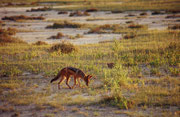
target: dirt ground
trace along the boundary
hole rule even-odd
[[[56,108],[46,105],[42,107],[36,107],[38,106],[34,104],[22,105],[16,105],[2,101],[0,101],[0,106],[3,107],[9,107],[9,108],[13,106],[15,110],[9,111],[0,111],[0,116],[3,117],[14,117],[18,116],[23,117],[97,117],[95,116],[102,117],[122,117],[137,116],[135,117],[143,116],[141,117],[148,116],[146,117],[153,116],[163,116],[162,113],[166,114],[167,113],[172,112],[172,113],[177,111],[179,107],[172,107],[168,108],[164,107],[164,108],[159,107],[153,108],[147,108],[141,107],[129,109],[128,110],[124,109],[120,109],[116,107],[108,106],[101,104],[94,104],[96,103],[90,104],[66,104],[64,105],[60,108]],[[31,90],[38,92],[44,92],[46,91],[46,87],[50,87],[50,96],[47,96],[48,100],[48,101],[52,101],[55,96],[59,94],[63,94],[64,95],[75,92],[81,89],[77,88],[73,89],[68,89],[64,82],[63,86],[62,84],[62,88],[60,91],[57,87],[57,83],[51,84],[50,83],[51,78],[47,78],[40,74],[38,75],[27,74],[29,75],[18,76],[18,79],[22,80],[25,84],[25,87],[30,89],[34,86],[37,86]],[[83,98],[87,98],[88,99],[94,97],[98,99],[94,101],[96,102],[97,101],[98,103],[98,100],[101,95],[97,96],[97,95],[93,96],[89,96],[86,92],[87,88],[84,88],[84,93],[72,95],[72,98],[76,98],[79,96],[83,96]],[[101,85],[101,81],[97,80],[93,81],[95,82],[92,82],[91,86],[96,86]],[[12,78],[8,77],[3,77],[2,79],[6,80],[10,80]],[[72,86],[73,82],[71,79],[70,86],[71,84]],[[3,94],[6,94],[6,91],[4,91]],[[21,87],[20,89],[17,90],[21,90]]]
[[[139,14],[143,11],[130,11],[114,14],[109,11],[100,11],[92,13],[90,16],[74,17],[69,17],[70,10],[67,14],[58,15],[58,11],[52,10],[53,11],[37,12],[26,12],[26,10],[30,10],[32,7],[22,8],[15,8],[5,7],[0,9],[0,19],[6,16],[24,15],[29,16],[42,16],[46,19],[42,21],[29,21],[19,22],[9,21],[5,21],[5,28],[12,27],[22,30],[15,35],[28,43],[33,43],[39,41],[43,41],[51,44],[67,40],[72,43],[77,45],[82,44],[86,44],[97,43],[110,40],[118,39],[122,38],[122,34],[86,34],[90,29],[76,29],[70,28],[54,29],[50,29],[44,28],[54,23],[50,20],[58,20],[56,19],[65,20],[69,20],[73,22],[91,24],[124,24],[128,21],[134,21],[135,23],[148,25],[149,29],[155,29],[159,30],[166,29],[170,25],[178,23],[176,22],[177,18],[165,18],[168,14],[151,15],[152,11],[144,11],[148,14],[147,16],[138,18]],[[45,109],[37,108],[34,104],[26,105],[15,105],[0,101],[0,106],[6,107],[7,106],[14,106],[16,111],[0,111],[0,117],[14,117],[18,116],[23,117],[76,117],[97,117],[113,117],[146,116],[162,116],[162,113],[174,112],[178,110],[178,107],[163,108],[159,107],[153,108],[148,108],[140,107],[133,109],[119,109],[115,107],[107,106],[100,104],[90,104],[82,105],[84,104],[67,105],[63,105],[62,109],[57,109],[50,106],[45,107]],[[50,93],[49,100],[52,100],[55,95],[60,94],[64,94],[64,95],[75,92],[79,90],[79,88],[73,89],[71,90],[67,88],[65,84],[63,86],[61,90],[58,90],[56,83],[50,84],[51,78],[46,78],[41,74],[37,75],[33,75],[28,73],[22,76],[18,76],[18,79],[22,79],[25,84],[25,87],[28,88],[35,86],[34,91],[39,92],[43,92],[48,87],[50,87]],[[75,35],[80,34],[84,37],[73,40],[67,38],[63,39],[47,39],[50,37],[57,34],[58,32],[62,32],[63,34],[75,36]],[[74,94],[72,98],[76,98],[79,96],[86,98],[97,98],[97,102],[101,95],[90,96],[85,93],[88,88],[84,88],[81,94]],[[90,84],[97,87],[102,84],[100,80],[96,80],[96,84]],[[3,77],[2,79],[6,80],[10,80],[12,78]],[[124,18],[130,14],[134,14],[135,16]],[[96,19],[94,20],[87,20],[89,19]],[[71,85],[73,83],[71,80]]]
[[[145,16],[140,16],[141,12],[143,11],[128,11],[121,13],[111,13],[111,11],[101,11],[90,13],[90,16],[73,17],[69,17],[70,10],[67,14],[58,14],[58,11],[53,10],[49,11],[31,12],[26,12],[26,10],[29,10],[33,7],[21,8],[15,8],[3,7],[5,8],[0,8],[0,14],[1,14],[0,18],[2,18],[5,16],[25,15],[28,16],[41,16],[45,17],[45,20],[39,21],[25,21],[21,22],[7,21],[5,27],[13,27],[22,30],[15,35],[20,38],[29,43],[33,43],[37,41],[44,41],[48,43],[56,43],[65,40],[67,40],[72,43],[77,44],[83,44],[96,43],[104,41],[118,39],[122,38],[122,34],[85,34],[90,30],[88,29],[75,29],[71,28],[55,29],[48,29],[44,27],[46,27],[53,24],[52,20],[53,21],[60,20],[66,20],[79,23],[86,24],[99,24],[97,25],[104,24],[124,24],[128,21],[132,21],[135,23],[148,25],[149,30],[150,29],[155,29],[159,30],[166,29],[168,26],[179,23],[175,21],[179,18],[164,18],[169,14],[165,14],[151,15],[152,11],[145,11],[142,13],[147,13],[147,15]],[[67,38],[63,39],[48,39],[50,36],[58,34],[56,33],[61,32],[67,35],[69,35],[74,36],[78,34],[83,35],[83,37],[76,39],[71,39]],[[127,16],[133,14],[135,16]]]

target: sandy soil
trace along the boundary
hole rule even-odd
[[[77,17],[71,17],[67,14],[58,15],[58,11],[54,11],[54,10],[50,11],[40,12],[26,12],[26,10],[30,10],[31,8],[32,7],[14,8],[9,8],[3,7],[5,8],[0,8],[0,18],[7,16],[23,15],[30,16],[42,16],[46,18],[46,20],[40,21],[32,21],[20,22],[6,21],[6,26],[4,27],[13,27],[18,29],[25,30],[24,32],[18,32],[16,36],[29,43],[33,43],[37,41],[44,41],[48,43],[55,43],[60,42],[64,40],[67,40],[72,43],[77,44],[84,44],[97,43],[103,41],[118,39],[119,39],[123,36],[120,34],[84,34],[88,32],[88,30],[86,29],[74,29],[70,28],[58,29],[46,29],[45,27],[54,23],[49,21],[52,20],[69,20],[73,22],[83,23],[90,24],[125,24],[127,20],[128,21],[134,21],[135,23],[148,25],[149,29],[165,29],[170,25],[178,23],[179,22],[174,22],[178,19],[177,18],[171,19],[166,19],[167,14],[155,15],[151,15],[152,11],[147,11],[148,16],[140,17],[140,15],[141,11],[129,11],[121,13],[116,13],[114,14],[109,11],[102,11],[91,13],[91,15],[89,16]],[[58,34],[56,33],[61,32],[67,35],[75,36],[75,35],[79,34],[83,35],[83,38],[76,39],[74,40],[66,38],[64,39],[48,39],[50,36]],[[55,6],[58,7],[68,7],[66,6]],[[127,15],[132,14],[136,16],[129,16]],[[88,20],[90,19],[95,19],[93,20]]]
[[[62,15],[58,15],[58,11],[34,12],[26,12],[26,10],[30,10],[32,7],[18,8],[11,8],[0,8],[0,18],[7,16],[21,15],[32,16],[44,16],[47,20],[39,21],[30,21],[20,22],[6,21],[5,27],[13,27],[23,31],[17,33],[16,36],[29,43],[33,43],[37,41],[44,41],[50,43],[56,43],[64,40],[68,40],[72,43],[79,45],[80,44],[85,44],[98,43],[104,41],[118,39],[122,38],[122,34],[85,34],[90,30],[86,29],[75,29],[71,28],[57,29],[46,29],[45,27],[54,23],[49,21],[50,20],[58,19],[63,20],[70,20],[73,22],[93,24],[124,24],[128,21],[133,21],[140,24],[147,24],[150,29],[159,29],[157,30],[166,29],[170,25],[178,23],[176,22],[177,18],[172,19],[168,19],[164,18],[169,14],[155,15],[151,15],[152,11],[146,11],[148,15],[147,16],[138,18],[141,11],[130,11],[121,13],[113,14],[109,11],[102,11],[91,13],[91,16],[81,17],[69,17],[68,14]],[[84,117],[88,116],[91,117],[95,116],[106,117],[126,117],[134,115],[140,116],[141,115],[143,116],[154,115],[158,116],[161,112],[167,111],[177,111],[178,109],[177,107],[173,107],[165,109],[159,107],[155,108],[140,108],[125,110],[120,109],[113,107],[109,107],[101,105],[95,105],[97,104],[91,105],[64,105],[64,110],[56,110],[53,108],[47,108],[43,110],[37,110],[34,104],[24,106],[15,106],[16,110],[19,112],[21,117],[40,117],[44,116],[49,113],[53,113],[55,117]],[[19,76],[19,78],[22,78],[25,83],[27,88],[33,84],[37,85],[36,91],[42,92],[44,88],[50,85],[51,89],[52,90],[50,100],[56,93],[72,92],[79,89],[70,90],[64,87],[63,90],[58,90],[55,84],[49,85],[50,78],[45,78],[41,75],[24,74],[23,76]],[[50,37],[57,34],[58,32],[62,32],[63,34],[75,36],[75,35],[80,34],[84,37],[77,39],[73,40],[68,38],[62,39],[47,39]],[[0,112],[0,117],[9,117],[11,116],[16,112]],[[78,95],[74,95],[74,97],[81,95],[81,96],[89,98],[89,96],[85,93],[83,93]],[[0,101],[0,107],[6,103],[4,102]],[[125,17],[129,14],[133,14],[136,16],[129,17],[131,16]],[[95,81],[99,83],[93,85],[99,85],[102,83],[99,81]],[[98,19],[96,20],[90,21],[87,19]],[[78,111],[74,111],[74,108],[78,108]],[[8,81],[11,78],[7,78]],[[67,7],[65,6],[59,6],[62,7]],[[99,95],[98,94],[97,99]]]
[[[150,116],[148,115],[155,116],[162,116],[162,113],[168,112],[169,111],[174,112],[178,110],[178,107],[162,108],[158,107],[154,108],[149,108],[139,107],[126,110],[127,109],[119,109],[115,107],[107,106],[99,104],[87,105],[80,104],[74,105],[65,105],[61,106],[64,107],[61,109],[55,108],[48,106],[43,106],[46,108],[38,108],[35,104],[23,105],[15,105],[1,101],[0,102],[0,106],[7,107],[11,107],[12,105],[15,109],[15,111],[0,112],[0,116],[3,117],[10,117],[17,113],[22,117],[53,117],[97,117],[95,116],[102,117],[119,117],[140,116]],[[49,101],[53,100],[54,96],[61,93],[66,94],[75,92],[79,90],[79,88],[72,89],[68,89],[66,85],[62,83],[62,89],[58,91],[57,84],[53,84],[47,83],[52,79],[50,78],[45,78],[42,74],[34,75],[28,73],[18,77],[18,79],[21,79],[25,84],[26,88],[31,88],[35,85],[37,86],[34,90],[34,91],[39,92],[45,92],[46,87],[50,86],[51,90],[50,93],[52,94],[48,97]],[[85,91],[84,93],[72,95],[72,98],[77,98],[77,96],[82,96],[85,98],[90,98],[95,96],[89,96]],[[93,86],[101,85],[100,81],[96,80],[93,84]],[[8,77],[2,77],[2,79],[10,80],[12,78]],[[96,98],[99,99],[98,97],[102,96],[100,95],[95,95]],[[72,86],[73,82],[71,79],[70,86],[71,84]],[[3,92],[6,93],[6,91]]]

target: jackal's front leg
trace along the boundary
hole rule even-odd
[[[76,77],[74,77],[74,86],[73,84],[72,89],[76,86]]]

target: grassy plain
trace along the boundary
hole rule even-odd
[[[141,32],[138,36],[132,39],[123,39],[109,43],[82,45],[77,47],[78,51],[67,54],[63,54],[60,50],[51,52],[50,49],[53,45],[47,45],[13,44],[7,43],[0,47],[1,60],[0,65],[0,73],[1,77],[7,76],[11,77],[11,80],[6,80],[2,79],[0,84],[2,97],[0,99],[14,105],[22,105],[35,104],[37,108],[47,108],[49,107],[58,108],[62,110],[64,105],[88,104],[92,104],[96,102],[96,95],[102,94],[98,99],[100,104],[110,104],[122,108],[153,107],[166,107],[175,106],[179,107],[179,85],[180,83],[178,78],[179,74],[179,51],[180,47],[179,40],[180,34],[179,30],[169,30],[159,31],[155,30],[153,31]],[[54,94],[53,90],[48,82],[52,77],[56,75],[59,70],[66,66],[73,66],[82,69],[87,73],[94,75],[103,83],[99,86],[91,84],[90,88],[86,89],[76,90],[68,92],[65,91],[61,94],[55,94],[54,98],[50,98],[53,93]],[[42,74],[47,83],[41,92],[36,91],[40,86],[34,81],[27,78],[31,88],[19,78],[17,76],[21,75],[25,72],[29,72],[31,74]],[[73,98],[70,97],[76,94],[83,94],[84,92],[93,97],[87,98],[80,96]],[[114,63],[115,67],[111,69],[107,68],[107,63]],[[4,94],[4,90],[8,90],[8,93]],[[66,92],[66,96],[62,95]],[[47,101],[49,98],[53,100]]]
[[[63,28],[67,26],[75,28],[90,28],[90,33],[109,33],[107,30],[111,33],[124,34],[123,38],[109,42],[102,42],[97,44],[77,45],[68,44],[62,48],[74,48],[75,51],[65,53],[60,49],[63,45],[53,45],[43,42],[39,42],[32,44],[28,44],[12,36],[19,30],[11,29],[0,29],[0,94],[0,112],[11,113],[15,113],[16,116],[22,113],[19,108],[24,107],[30,108],[29,111],[36,110],[31,116],[36,116],[35,112],[44,112],[43,116],[52,117],[60,112],[64,112],[70,108],[67,106],[72,106],[70,113],[77,113],[83,116],[90,116],[89,110],[93,111],[93,116],[101,116],[99,109],[89,108],[89,106],[111,107],[112,106],[119,109],[113,112],[115,114],[124,114],[130,116],[158,116],[179,116],[180,100],[180,95],[179,91],[180,82],[179,77],[180,73],[179,69],[180,65],[179,61],[180,51],[180,29],[169,28],[164,30],[149,30],[146,25],[133,24],[121,25],[87,25],[79,25],[78,23],[64,22],[59,23],[55,23],[48,28]],[[179,2],[176,0],[168,0],[168,2],[164,0],[155,1],[143,0],[138,0],[134,1],[128,0],[123,0],[123,4],[106,4],[112,1],[102,0],[98,6],[94,1],[87,0],[85,4],[83,0],[75,0],[80,6],[59,10],[72,10],[92,8],[97,8],[100,10],[114,10],[118,11],[135,10],[179,10],[178,6]],[[67,66],[72,66],[82,69],[85,73],[94,75],[98,79],[93,79],[89,87],[81,89],[77,88],[72,90],[66,89],[65,83],[63,86],[63,90],[57,90],[57,83],[51,84],[49,82],[59,71],[61,69]],[[141,113],[139,110],[147,110],[153,108],[151,111]],[[113,63],[114,68],[109,68],[107,64]],[[153,113],[154,109],[160,108],[160,111]],[[85,111],[82,111],[79,106],[85,107]],[[85,7],[80,5],[82,3],[87,5]],[[70,2],[72,5],[72,0],[62,2]],[[131,111],[125,111],[129,109]],[[34,2],[33,0],[29,2]],[[40,2],[45,2],[41,0]],[[175,108],[174,110],[170,108]]]

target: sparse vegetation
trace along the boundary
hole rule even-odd
[[[170,26],[169,25],[168,29],[177,30],[175,29],[180,29],[180,24],[176,24],[178,25]]]
[[[45,7],[41,8],[37,8],[37,9],[32,8],[31,10],[27,10],[26,12],[32,12],[45,11],[50,11],[52,9],[49,7]]]
[[[0,28],[0,45],[2,45],[8,43],[25,43],[25,42],[21,40],[14,37],[12,36],[16,34],[17,30],[13,28],[10,28],[6,29]]]
[[[35,4],[44,4],[63,5],[68,4],[70,7],[62,6],[60,14],[68,14],[68,12],[79,11],[93,12],[102,11],[97,13],[90,13],[95,16],[100,13],[109,10],[104,14],[110,16],[118,15],[123,17],[105,17],[101,16],[95,17],[82,17],[83,21],[87,21],[87,24],[75,23],[82,18],[74,17],[68,18],[72,21],[64,21],[64,19],[57,19],[53,25],[49,25],[45,30],[58,31],[58,34],[51,37],[60,39],[64,37],[70,39],[83,38],[82,31],[85,29],[85,36],[91,36],[86,33],[87,29],[90,29],[88,33],[96,33],[99,37],[104,33],[109,34],[122,35],[123,38],[111,40],[102,40],[102,43],[82,45],[74,45],[68,42],[64,42],[56,44],[47,44],[46,42],[40,41],[31,44],[27,44],[14,36],[21,30],[13,28],[7,28],[14,24],[18,27],[16,23],[21,23],[21,17],[25,16],[3,17],[8,20],[19,21],[10,23],[5,20],[0,22],[0,56],[0,115],[15,116],[37,116],[42,116],[51,117],[59,115],[64,116],[95,116],[113,115],[122,116],[179,116],[180,98],[179,88],[180,84],[179,78],[180,72],[179,67],[180,33],[178,21],[179,15],[179,2],[176,0],[160,0],[156,1],[144,0],[111,0],[107,1],[101,0],[47,0],[42,0]],[[49,83],[51,78],[55,76],[64,66],[69,66],[76,67],[84,71],[85,73],[93,75],[89,87],[85,87],[82,83],[83,88],[67,89],[62,83],[62,89],[58,90],[56,85]],[[159,15],[157,14],[165,14],[158,17],[174,18],[172,23],[168,18],[169,23],[167,28],[160,30],[148,29],[148,25],[137,24],[142,19],[149,15]],[[97,20],[102,21],[123,20],[121,24],[108,24],[102,25],[88,24],[88,21],[94,21]],[[59,33],[64,31],[63,28],[84,28],[72,33]],[[1,0],[1,6],[3,6],[5,1],[5,5],[14,6],[18,6],[11,0]],[[24,5],[30,4],[37,1],[33,0],[29,0]],[[63,15],[58,15],[56,10],[56,17],[63,17]],[[43,9],[34,9],[34,11],[43,11]],[[159,21],[152,21],[154,26]],[[13,0],[21,3],[22,0]],[[105,106],[113,106],[117,108],[107,107]],[[46,40],[49,41],[60,41],[58,40]],[[130,11],[138,10],[134,13]],[[79,40],[69,40],[75,42]],[[110,114],[107,110],[112,110]],[[45,32],[40,30],[41,34]],[[113,13],[120,13],[118,14],[110,14]],[[153,10],[152,14],[149,12]],[[48,19],[52,21],[54,19]],[[37,21],[33,21],[35,24]],[[36,39],[40,40],[41,38]]]
[[[6,16],[1,19],[4,20],[9,20],[13,21],[24,20],[44,20],[45,18],[41,16],[37,17],[33,17],[29,16],[20,15],[18,16],[8,16],[10,17]]]
[[[59,23],[55,23],[51,26],[52,25],[48,26],[46,27],[48,28],[82,28],[83,26],[83,24],[75,23],[68,21],[63,21]]]
[[[48,39],[60,39],[66,36],[62,33],[60,31],[59,34],[58,32],[56,36],[52,36]]]
[[[59,49],[61,53],[66,54],[71,53],[75,51],[77,51],[77,47],[70,43],[66,42],[61,42],[63,43],[57,44],[55,45],[50,48],[50,51],[59,51]]]
[[[75,12],[71,12],[69,16],[71,17],[76,16],[90,16],[90,14],[89,13],[85,11],[86,12],[77,11]]]
[[[35,45],[48,45],[48,43],[42,41],[38,41],[33,44]]]

